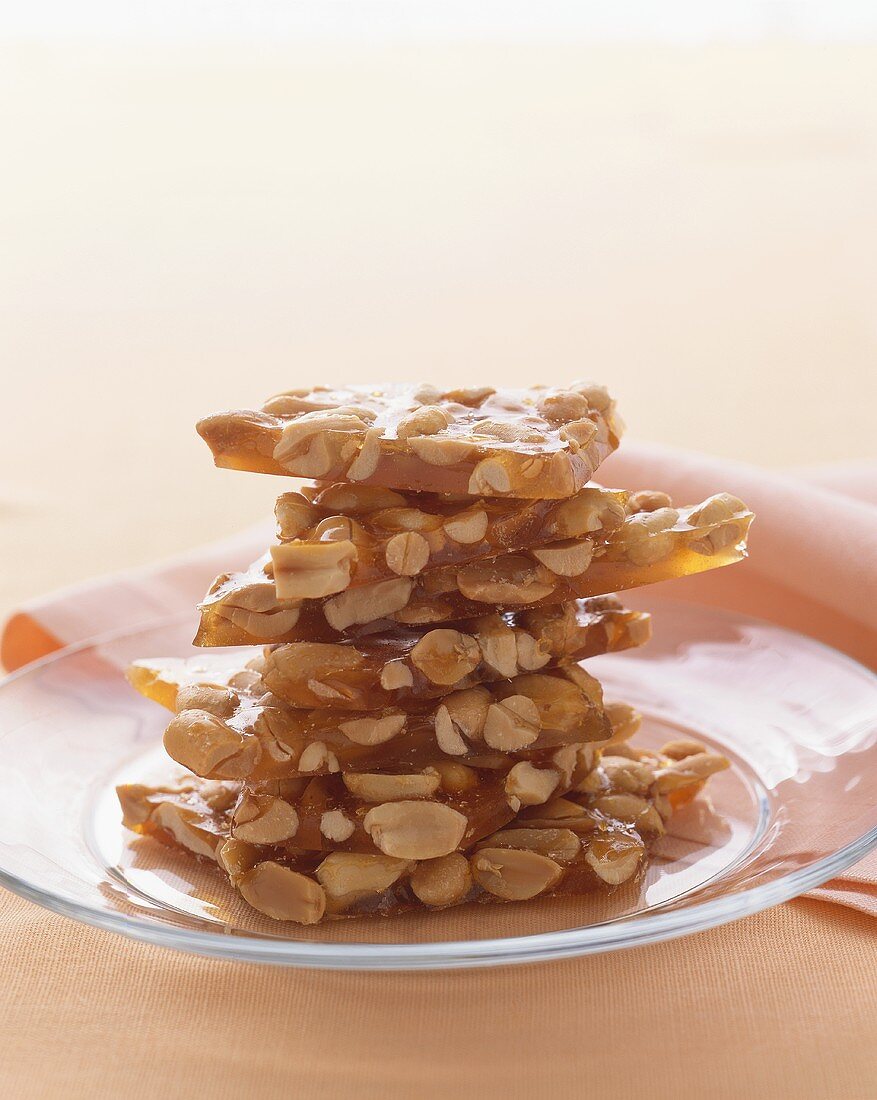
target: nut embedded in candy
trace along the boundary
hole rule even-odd
[[[324,812],[320,819],[320,831],[327,840],[341,842],[348,840],[353,834],[355,830],[355,825],[342,811],[338,809]]]
[[[411,887],[418,900],[429,907],[436,908],[457,904],[463,901],[472,888],[472,878],[467,858],[461,853],[453,852],[444,856],[419,862],[411,877]]]
[[[523,806],[537,805],[546,801],[556,791],[560,777],[559,773],[553,769],[539,769],[525,760],[513,766],[506,777],[505,788],[510,807],[516,812]]]
[[[492,748],[502,751],[513,751],[524,748],[534,742],[538,737],[540,726],[539,710],[531,699],[523,695],[513,695],[488,706],[483,731],[484,740]]]
[[[321,921],[326,909],[326,896],[320,884],[307,876],[273,861],[265,861],[240,875],[234,884],[246,901],[255,909],[276,920],[291,921],[302,924],[313,924]]]
[[[558,883],[563,873],[562,867],[550,858],[528,849],[485,847],[477,850],[470,861],[473,879],[484,889],[495,896],[510,901],[530,899],[550,889]]]
[[[521,849],[535,852],[553,859],[568,862],[574,859],[581,849],[581,843],[576,833],[569,829],[559,828],[509,828],[495,834],[490,838],[490,846],[495,847]]]
[[[295,808],[284,800],[268,794],[248,793],[238,804],[235,810],[230,833],[237,839],[256,844],[276,844],[294,837],[298,830],[299,820]]]
[[[338,728],[350,741],[360,745],[377,745],[385,743],[400,734],[405,728],[407,720],[405,714],[392,714],[381,717],[368,717],[339,721]]]
[[[276,594],[279,599],[300,599],[325,597],[344,590],[349,584],[352,563],[356,560],[356,547],[353,542],[345,540],[314,543],[281,543],[271,549]]]
[[[476,668],[482,659],[482,651],[476,639],[457,630],[437,629],[428,632],[410,650],[410,661],[434,684],[449,686],[457,683]]]
[[[342,631],[353,625],[369,623],[399,611],[406,606],[411,594],[413,582],[404,577],[399,579],[378,582],[372,585],[347,590],[327,601],[322,608],[326,621],[334,630]]]
[[[438,774],[405,774],[401,775],[377,773],[348,773],[343,776],[344,784],[351,793],[365,802],[375,803],[424,798],[428,798],[438,790],[440,783]]]
[[[601,881],[609,885],[618,886],[632,878],[638,869],[645,853],[644,845],[635,837],[620,832],[596,837],[589,844],[584,858]]]
[[[334,909],[343,910],[371,896],[380,896],[412,867],[411,861],[385,855],[342,852],[333,852],[322,861],[315,872],[316,877]]]
[[[467,820],[461,813],[441,803],[409,801],[398,801],[379,805],[368,811],[363,821],[364,828],[379,849],[386,854],[405,859],[430,859],[449,854],[457,848],[461,842],[467,826]]]

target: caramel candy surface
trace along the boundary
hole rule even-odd
[[[476,618],[488,610],[546,606],[649,584],[729,565],[745,557],[746,538],[753,516],[742,502],[727,494],[718,494],[695,506],[679,509],[669,506],[634,512],[599,545],[588,539],[568,540],[456,566],[434,568],[414,577],[402,576],[362,585],[322,599],[279,600],[274,588],[272,563],[266,559],[253,565],[246,573],[225,574],[216,579],[201,607],[201,622],[195,643],[206,647],[274,642],[329,641],[375,629],[382,619],[418,626]],[[628,502],[637,508],[637,493]]]
[[[675,807],[695,797],[709,776],[729,766],[726,759],[692,743],[681,757],[678,744],[658,753],[624,745],[624,755],[598,754],[568,795],[528,806],[493,830],[467,842],[466,835],[453,847],[461,828],[452,806],[430,813],[430,803],[409,799],[344,809],[324,810],[320,816],[322,831],[337,836],[352,835],[346,812],[357,813],[387,850],[309,850],[297,845],[302,832],[328,798],[303,799],[300,792],[279,784],[255,790],[198,780],[167,787],[124,786],[117,789],[127,828],[215,863],[252,907],[272,918],[300,923],[367,914],[396,915],[417,907],[442,908],[466,902],[508,902],[612,888],[636,879],[643,872],[649,848],[663,833]],[[420,804],[426,812],[411,812]]]
[[[569,497],[589,481],[600,462],[617,447],[622,427],[611,398],[601,386],[576,382],[568,389],[542,387],[496,391],[491,388],[444,390],[431,386],[402,384],[297,390],[271,398],[260,411],[237,411],[207,417],[196,426],[213,453],[217,465],[237,469],[416,491],[545,500]]]
[[[259,669],[266,688],[292,707],[304,708],[329,707],[336,710],[374,710],[396,705],[412,709],[447,692],[547,668],[644,645],[652,634],[649,614],[625,609],[614,595],[494,615],[457,623],[455,629],[406,627],[397,623],[388,629],[340,642],[301,642],[265,647],[261,657],[243,658],[240,653],[205,652],[197,658],[137,661],[127,673],[137,690],[173,710],[178,687],[201,683],[226,685],[235,674],[246,678],[244,659]]]
[[[590,486],[564,501],[476,498],[457,499],[430,494],[400,493],[372,486],[337,484],[329,486],[307,486],[299,493],[282,493],[276,504],[279,544],[271,549],[275,589],[280,599],[315,598],[339,593],[348,588],[394,577],[413,577],[428,569],[471,562],[506,552],[572,538],[601,539],[624,523],[627,493]]]
[[[239,841],[266,846],[283,853],[340,851],[378,853],[404,859],[430,859],[468,848],[513,819],[522,805],[543,805],[585,779],[593,765],[594,751],[585,746],[574,746],[555,761],[551,753],[536,754],[527,762],[496,758],[493,767],[475,767],[438,760],[415,771],[397,763],[391,771],[338,773],[294,780],[214,784],[213,788],[238,792],[218,808],[229,815],[229,835]],[[191,830],[192,819],[185,813],[176,814],[171,831],[201,855],[212,856],[216,848],[216,829]],[[127,824],[136,823],[137,813],[123,801]]]
[[[455,624],[457,629],[397,627],[343,643],[294,642],[266,649],[263,676],[271,692],[295,707],[329,706],[341,709],[373,709],[395,703],[407,706],[445,694],[448,690],[464,688],[595,656],[644,645],[650,636],[650,618],[647,613],[626,610],[613,595],[516,612],[499,613]]]
[[[502,768],[520,759],[535,759],[573,743],[600,742],[612,736],[599,683],[576,664],[457,691],[422,704],[419,710],[407,711],[397,706],[361,712],[290,708],[266,690],[258,675],[247,669],[226,683],[190,681],[184,667],[142,662],[132,669],[131,680],[140,692],[177,710],[163,736],[166,750],[175,761],[205,779],[254,781],[356,772],[423,768],[442,758],[478,767]]]

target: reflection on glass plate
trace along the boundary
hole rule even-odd
[[[470,966],[548,959],[647,943],[711,927],[788,899],[834,876],[877,844],[877,678],[847,658],[812,641],[758,621],[667,600],[652,600],[656,638],[644,650],[590,660],[587,667],[603,681],[606,697],[631,702],[646,716],[637,742],[657,746],[680,735],[704,741],[731,757],[733,767],[712,779],[707,793],[675,815],[643,881],[611,893],[492,906],[465,906],[447,911],[338,921],[311,928],[275,923],[250,910],[226,885],[218,870],[123,830],[113,786],[120,781],[162,782],[177,773],[161,749],[164,712],[132,692],[121,671],[135,657],[190,654],[190,616],[62,652],[0,684],[0,758],[4,796],[0,804],[0,884],[57,912],[143,940],[203,954],[289,965],[365,969]]]

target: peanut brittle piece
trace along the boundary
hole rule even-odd
[[[454,690],[489,682],[646,644],[652,631],[649,614],[624,608],[614,595],[481,617],[450,628],[425,629],[394,624],[388,629],[341,642],[304,642],[265,647],[261,656],[242,658],[240,653],[210,652],[185,660],[171,659],[135,661],[127,676],[141,692],[174,710],[177,687],[199,683],[227,684],[232,676],[246,682],[249,668],[259,671],[268,690],[291,706],[305,708],[325,706],[338,710],[378,710],[395,704],[413,710],[427,700]]]
[[[197,682],[180,686],[172,700],[168,674],[150,677],[148,666],[140,665],[131,680],[145,695],[173,705],[176,712],[165,730],[164,747],[173,760],[205,779],[252,781],[400,768],[421,768],[444,757],[480,767],[501,768],[520,759],[533,759],[575,743],[602,741],[611,735],[599,683],[577,665],[562,666],[543,673],[529,673],[489,685],[460,690],[424,704],[425,709],[411,712],[396,707],[364,712],[290,708],[267,691],[256,674],[246,686],[233,679],[224,684]]]
[[[417,626],[477,618],[487,609],[514,609],[556,604],[681,577],[731,564],[745,557],[747,532],[754,516],[740,500],[720,493],[695,506],[679,509],[661,502],[664,494],[649,493],[649,510],[641,507],[641,494],[633,494],[628,502],[633,512],[597,546],[591,539],[575,539],[493,557],[465,565],[438,567],[414,577],[401,576],[356,587],[323,599],[281,600],[276,597],[271,560],[261,560],[244,573],[220,575],[201,605],[201,623],[195,642],[201,646],[215,646],[302,641],[331,641],[381,628],[383,619]]]
[[[613,888],[636,879],[644,869],[649,849],[664,831],[675,806],[696,796],[709,776],[728,766],[728,760],[698,744],[674,742],[656,753],[624,745],[625,755],[597,754],[572,793],[529,807],[468,845],[451,847],[461,828],[450,816],[411,815],[411,806],[440,804],[413,800],[385,801],[356,809],[384,848],[374,851],[311,851],[295,845],[303,823],[295,802],[300,794],[279,784],[256,791],[198,780],[167,787],[122,786],[118,790],[126,827],[206,860],[214,861],[245,900],[259,912],[277,920],[309,924],[327,919],[369,914],[391,916],[419,907],[439,909],[467,902],[509,902]],[[352,835],[357,826],[342,813],[327,810],[320,825],[330,836]]]
[[[425,492],[546,499],[568,498],[589,481],[600,462],[617,447],[622,427],[611,398],[601,386],[576,382],[568,389],[543,387],[497,391],[489,387],[445,390],[428,385],[401,384],[296,390],[273,397],[258,411],[237,411],[206,417],[196,427],[212,451],[217,465],[236,469]]]
[[[593,763],[595,750],[588,745],[573,745],[560,752],[537,754],[530,762],[498,757],[494,767],[475,767],[441,759],[416,770],[398,764],[392,771],[335,773],[313,777],[238,784],[239,793],[230,809],[230,835],[236,839],[293,852],[346,851],[378,853],[405,858],[427,859],[466,849],[511,820],[521,807],[543,804],[586,778]],[[210,838],[204,838],[201,854],[208,854]],[[236,784],[222,784],[230,790]]]
[[[651,634],[650,615],[625,609],[613,595],[515,612],[499,613],[435,630],[400,626],[344,643],[292,643],[266,648],[262,676],[272,692],[294,706],[330,706],[341,709],[372,709],[395,703],[408,706],[448,692],[584,659],[646,644]]]
[[[378,853],[404,859],[430,859],[468,848],[512,819],[517,811],[514,791],[532,792],[532,803],[548,801],[554,791],[566,790],[560,772],[547,757],[535,763],[504,761],[502,768],[486,769],[457,764],[446,768],[441,760],[418,771],[337,774],[310,779],[298,797],[282,800],[294,808],[299,827],[288,840],[289,846],[301,851],[340,851]],[[275,791],[246,788],[241,793],[232,815],[231,836],[258,843],[267,830],[261,823],[265,805],[269,807],[273,821]],[[573,780],[583,780],[588,772],[589,759],[586,748],[577,756],[571,752]]]
[[[270,549],[276,593],[281,600],[327,597],[351,587],[400,576],[413,577],[430,568],[463,564],[522,548],[530,548],[562,540],[587,537],[599,541],[624,523],[627,494],[590,485],[566,500],[456,499],[428,494],[400,493],[370,486],[337,484],[304,488],[301,493],[282,493],[276,504],[279,543]]]

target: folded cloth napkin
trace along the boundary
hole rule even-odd
[[[747,465],[654,445],[628,444],[600,468],[601,481],[612,486],[662,488],[678,502],[694,502],[720,489],[741,497],[757,514],[750,559],[733,568],[671,582],[661,587],[677,598],[734,609],[818,638],[877,669],[877,506],[877,463],[803,470],[798,475],[767,472]],[[132,629],[191,608],[200,600],[214,574],[243,566],[263,553],[271,537],[270,525],[259,525],[233,537],[142,570],[117,574],[56,592],[23,606],[6,622],[0,642],[0,659],[10,671],[58,649],[121,628]],[[841,876],[811,894],[877,916],[877,851]]]

